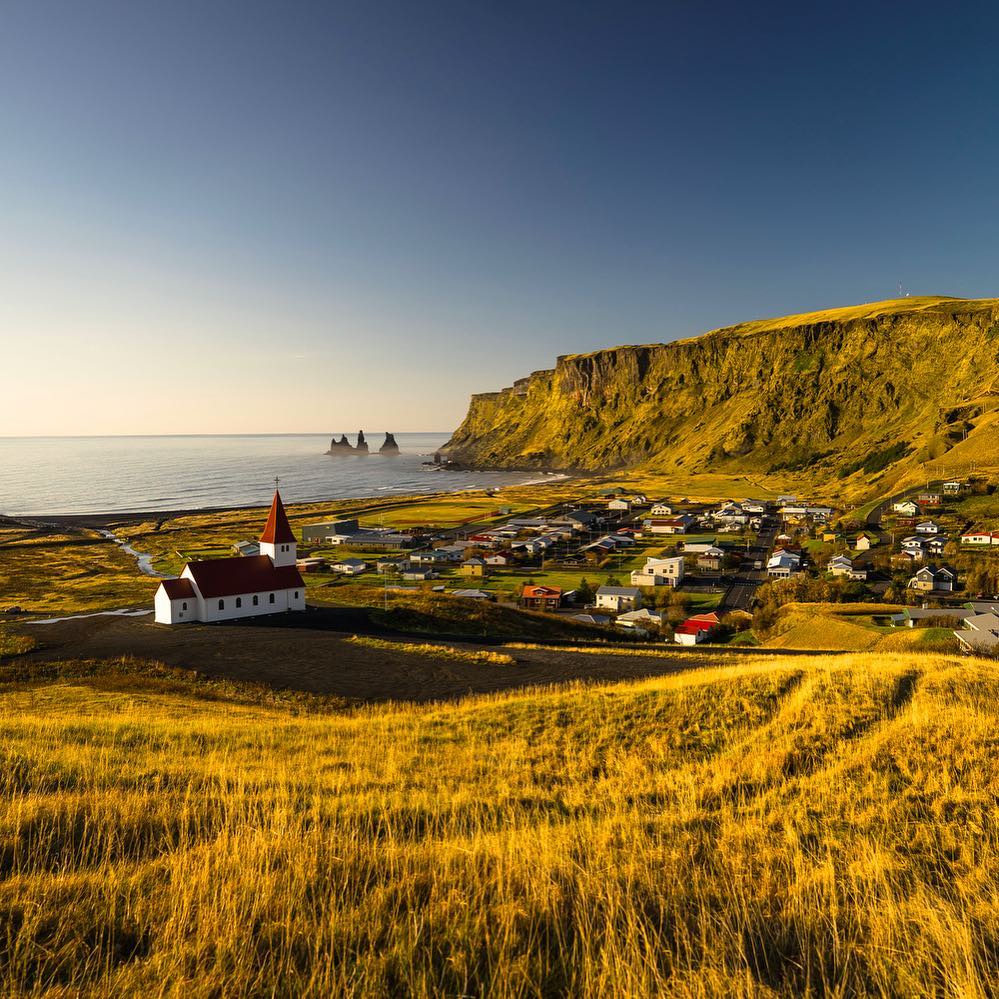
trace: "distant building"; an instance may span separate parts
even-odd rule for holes
[[[642,602],[642,593],[637,587],[622,587],[603,585],[596,592],[596,608],[610,610],[616,613],[638,609]]]
[[[561,606],[563,594],[561,588],[529,584],[523,587],[519,604],[526,609],[548,611],[555,611]]]

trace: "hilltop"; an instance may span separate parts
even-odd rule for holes
[[[971,300],[922,296],[745,323],[670,343],[627,346],[558,358],[555,369],[538,371],[501,391],[472,396],[467,416],[445,449],[451,458],[475,466],[602,470],[637,466],[657,471],[810,475],[815,481],[846,480],[844,486],[885,473],[886,485],[916,474],[926,463],[944,459],[953,474],[974,464],[999,464],[997,412],[999,381],[999,299]]]
[[[994,763],[999,687],[993,664],[941,656],[866,655],[759,657],[721,668],[705,654],[702,668],[667,677],[478,696],[448,704],[352,706],[330,699],[204,679],[153,665],[99,662],[0,667],[0,855],[3,859],[0,989],[4,995],[218,996],[605,996],[988,995],[996,981],[999,926],[999,788]],[[482,663],[483,671],[520,668]]]

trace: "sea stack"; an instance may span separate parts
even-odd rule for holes
[[[364,436],[363,431],[358,431],[357,440],[357,444],[355,450],[359,453],[367,454],[369,452],[369,448]]]
[[[347,439],[346,435],[342,435],[339,441],[334,437],[331,441],[330,448],[326,454],[337,455],[354,453],[354,449]]]
[[[400,451],[399,447],[392,433],[386,432],[384,442],[379,449],[379,454],[394,455],[398,455]]]

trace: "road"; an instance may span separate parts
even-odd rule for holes
[[[766,570],[749,568],[754,562],[759,561],[765,566],[779,528],[779,523],[776,518],[768,516],[764,519],[762,527],[753,545],[748,549],[745,561],[733,578],[719,606],[718,612],[723,613],[735,610],[750,611],[757,588],[768,579]]]

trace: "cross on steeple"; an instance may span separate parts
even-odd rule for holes
[[[278,489],[280,478],[277,476],[274,477],[275,486],[276,492]]]

